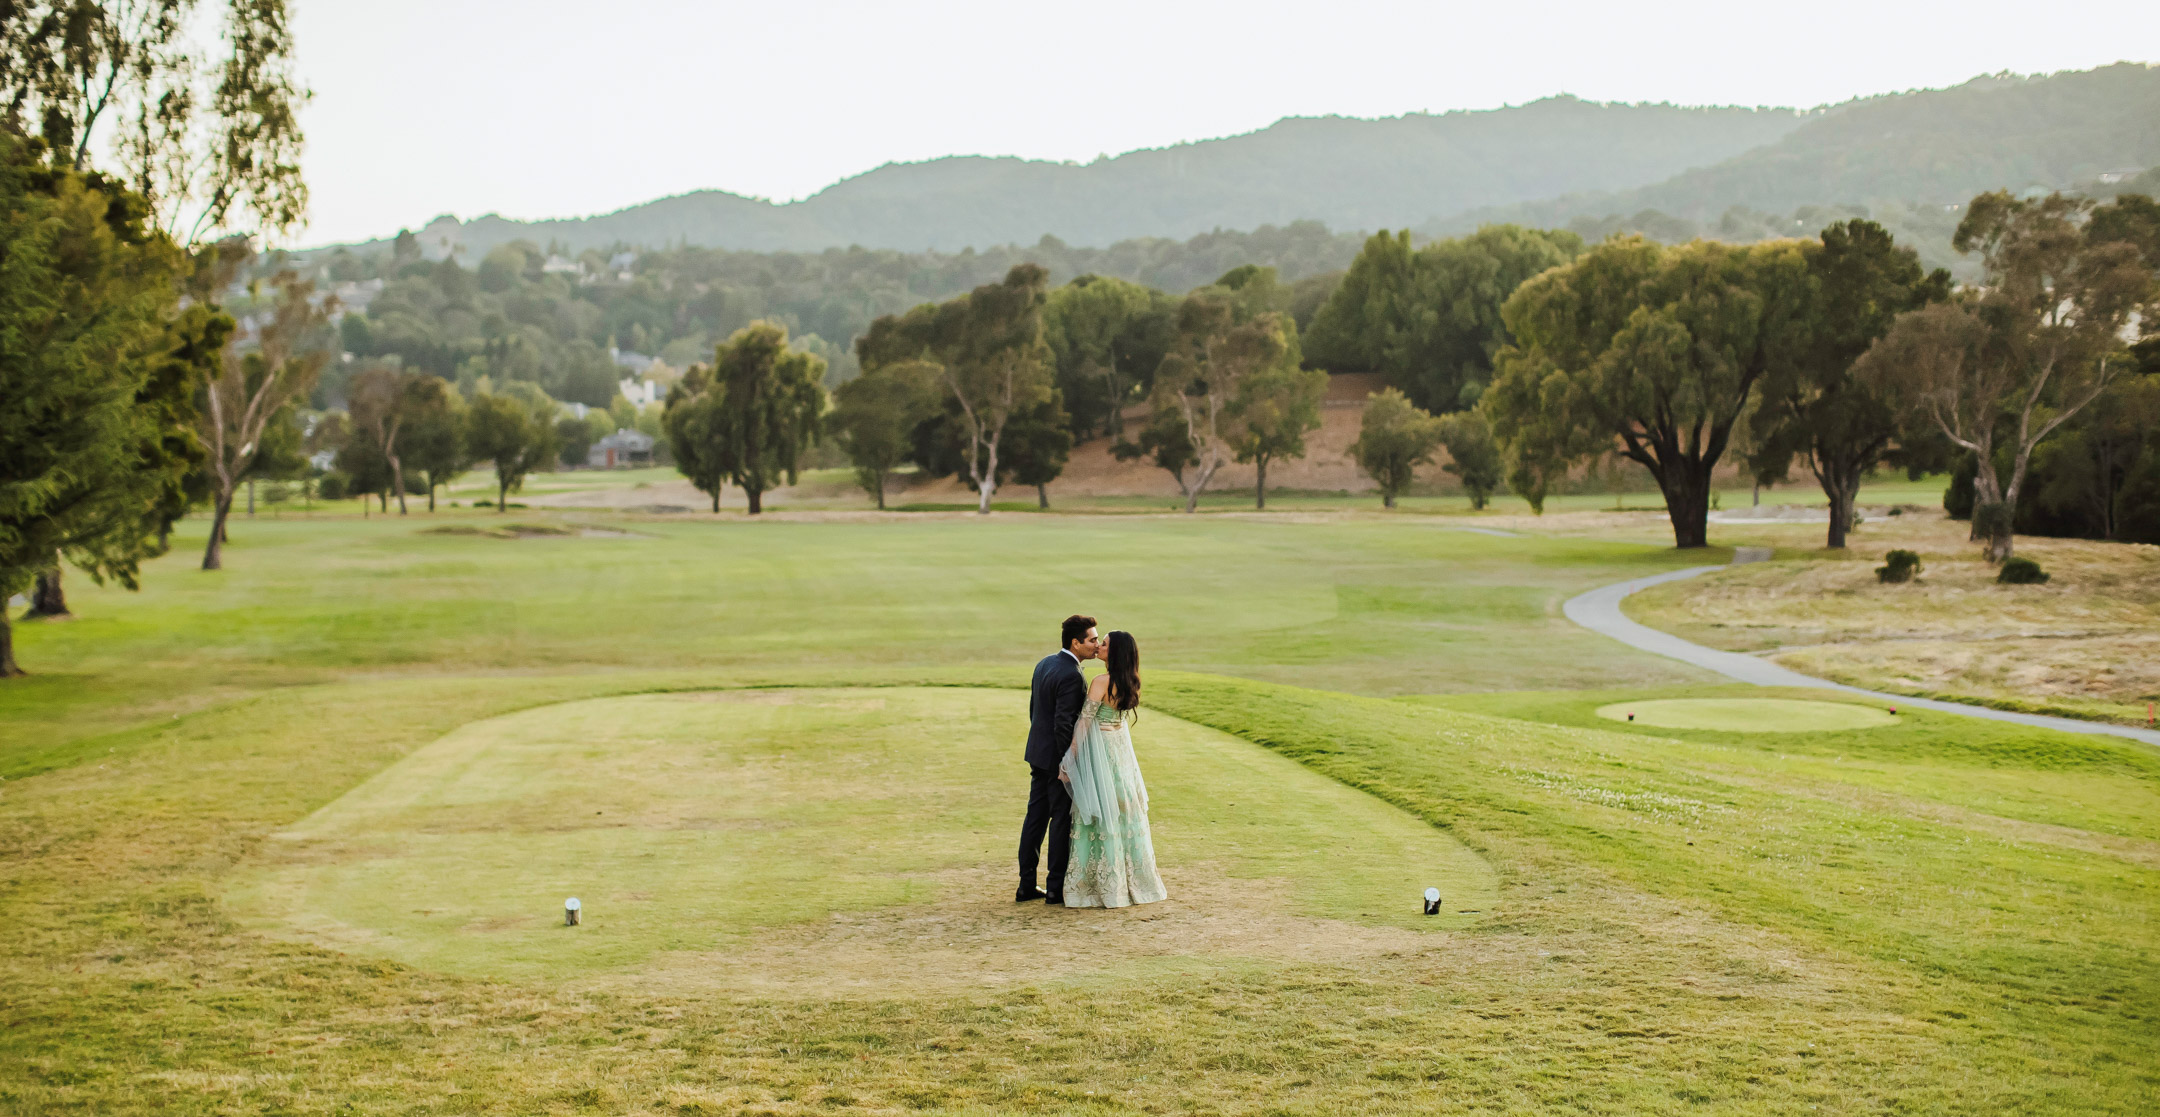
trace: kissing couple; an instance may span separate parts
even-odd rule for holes
[[[1129,632],[1111,631],[1106,641],[1097,636],[1095,618],[1074,614],[1061,624],[1060,650],[1037,663],[1030,698],[1030,726],[1024,756],[1031,769],[1031,787],[1019,848],[1020,883],[1015,902],[1042,900],[1067,907],[1119,907],[1156,902],[1167,897],[1156,866],[1147,815],[1147,794],[1128,731],[1136,717],[1140,691],[1137,644]],[[1048,838],[1047,891],[1036,887],[1037,864],[1046,834]],[[1087,682],[1081,664],[1089,660],[1103,660],[1106,669]]]

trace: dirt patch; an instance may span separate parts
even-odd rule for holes
[[[593,979],[594,985],[791,995],[892,994],[1012,984],[1126,971],[1139,964],[1217,965],[1247,960],[1339,963],[1429,948],[1452,937],[1450,932],[1427,933],[1298,916],[1288,911],[1287,890],[1277,882],[1228,879],[1210,864],[1164,870],[1169,900],[1123,909],[1072,909],[1012,901],[1009,870],[971,869],[941,875],[944,897],[928,904],[837,914],[824,921],[761,934],[740,950],[670,954],[635,973]]]

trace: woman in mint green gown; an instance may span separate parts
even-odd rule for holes
[[[1167,896],[1157,870],[1147,815],[1147,792],[1134,753],[1129,730],[1138,706],[1140,685],[1136,642],[1128,632],[1114,631],[1108,635],[1107,671],[1092,681],[1075,732],[1074,741],[1060,765],[1060,777],[1069,784],[1072,801],[1072,837],[1063,897],[1065,907],[1120,907],[1161,901]]]

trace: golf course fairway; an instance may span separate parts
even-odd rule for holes
[[[1149,710],[1135,726],[1168,903],[1114,911],[1075,911],[1012,903],[1014,842],[1026,796],[1023,692],[964,688],[867,688],[659,694],[568,702],[468,724],[429,744],[280,833],[228,896],[236,913],[259,929],[440,972],[505,978],[698,981],[732,987],[830,989],[1113,972],[1138,959],[1323,958],[1414,947],[1420,934],[1474,924],[1497,893],[1493,871],[1457,841],[1394,807],[1248,742]],[[1428,885],[1442,889],[1445,913],[1422,916],[1418,896]],[[582,901],[582,926],[565,927],[564,902]],[[1024,934],[1036,953],[1023,958],[1013,945]]]

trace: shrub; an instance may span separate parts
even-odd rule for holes
[[[317,494],[326,501],[342,500],[350,496],[350,480],[345,474],[338,472],[328,472],[318,482]]]
[[[2005,561],[1997,578],[1999,584],[2025,585],[2046,583],[2050,577],[2034,560],[2021,557],[2014,557]]]
[[[1899,549],[1890,551],[1886,556],[1886,565],[1875,569],[1881,583],[1906,583],[1918,576],[1924,569],[1919,556],[1914,551]]]

